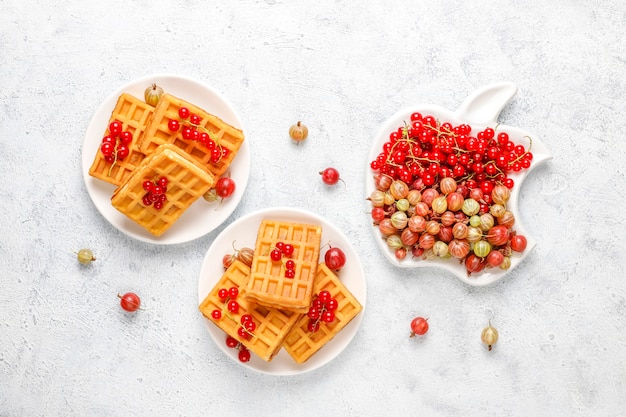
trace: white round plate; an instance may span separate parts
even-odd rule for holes
[[[215,115],[235,127],[245,131],[236,112],[223,96],[212,88],[196,80],[174,75],[161,74],[147,76],[128,83],[111,94],[100,106],[90,121],[84,140],[82,154],[82,168],[84,180],[90,196],[99,212],[116,228],[129,236],[142,241],[155,244],[178,244],[190,241],[203,236],[212,231],[224,222],[236,208],[245,191],[249,177],[250,165],[250,154],[248,140],[244,141],[229,171],[236,184],[236,190],[232,196],[224,200],[210,203],[202,199],[197,200],[161,237],[156,237],[114,208],[110,202],[115,186],[90,176],[89,170],[100,144],[112,111],[120,94],[125,92],[143,100],[145,88],[154,83],[162,87],[164,91],[194,104]]]
[[[322,246],[327,243],[341,248],[345,252],[347,263],[337,275],[365,309],[366,299],[366,284],[364,271],[356,251],[343,233],[318,215],[299,209],[279,207],[260,210],[246,215],[229,224],[214,240],[205,256],[200,273],[198,288],[198,305],[203,301],[224,273],[222,262],[223,256],[233,252],[233,241],[237,248],[247,247],[254,248],[259,225],[262,220],[268,219],[322,225]],[[228,348],[225,343],[226,334],[208,319],[204,318],[209,334],[224,354],[244,367],[268,374],[277,375],[293,375],[312,371],[331,361],[347,347],[357,332],[363,317],[363,310],[328,343],[303,364],[296,363],[286,351],[282,350],[269,362],[264,361],[254,354],[248,363],[239,362],[235,349]],[[322,249],[320,255],[321,261],[326,250]]]
[[[395,256],[395,252],[388,247],[377,227],[373,227],[375,238],[385,258],[394,265],[407,268],[434,267],[442,268],[452,273],[465,283],[474,286],[480,286],[490,284],[502,278],[520,264],[537,243],[529,234],[521,223],[518,208],[519,191],[524,180],[532,170],[552,157],[547,147],[535,136],[521,129],[497,123],[498,116],[503,108],[516,94],[517,88],[514,84],[503,82],[488,85],[476,91],[466,99],[456,111],[451,111],[436,105],[419,105],[401,110],[387,120],[380,128],[375,137],[368,156],[368,167],[366,171],[366,197],[375,190],[374,173],[369,166],[370,161],[374,160],[381,151],[384,143],[388,141],[390,133],[409,122],[411,113],[419,112],[425,115],[432,115],[442,123],[447,121],[455,125],[463,123],[471,125],[473,132],[488,127],[495,128],[497,124],[497,132],[506,131],[515,142],[524,145],[528,150],[529,142],[528,138],[532,137],[532,147],[533,159],[530,168],[519,173],[513,173],[508,176],[515,182],[507,208],[514,214],[516,221],[513,229],[527,238],[527,249],[521,254],[514,254],[511,258],[512,263],[510,269],[489,268],[469,276],[464,266],[454,259],[441,259],[425,260],[409,256],[399,261]],[[367,211],[371,211],[371,205],[367,205]]]

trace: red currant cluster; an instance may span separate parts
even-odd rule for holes
[[[335,312],[338,306],[337,300],[331,296],[330,292],[326,290],[322,290],[314,299],[307,314],[309,321],[307,326],[309,331],[313,333],[319,330],[321,322],[330,323],[335,319]]]
[[[505,131],[497,134],[493,128],[488,127],[472,135],[471,128],[467,123],[454,126],[448,122],[440,123],[431,115],[424,116],[417,112],[411,115],[411,125],[400,127],[389,135],[389,139],[383,146],[383,151],[369,164],[373,170],[410,184],[419,179],[426,187],[435,184],[443,177],[452,177],[460,183],[464,181],[473,181],[470,188],[479,187],[488,195],[496,183],[501,183],[512,189],[514,182],[507,174],[529,168],[533,157],[532,153],[522,145],[516,145]]]
[[[241,343],[233,337],[228,335],[226,338],[226,345],[230,348],[236,349],[239,351],[238,356],[239,361],[244,363],[250,361],[251,357],[250,351]]]
[[[198,141],[211,151],[210,161],[216,163],[228,156],[229,150],[223,147],[219,143],[219,139],[215,139],[211,137],[211,132],[200,125],[201,119],[198,115],[191,113],[187,107],[181,107],[178,112],[180,120],[170,119],[168,123],[168,129],[173,132],[181,131],[183,139]]]
[[[165,194],[167,190],[168,180],[166,177],[161,177],[154,181],[147,180],[143,182],[143,188],[146,192],[142,200],[143,204],[146,206],[152,205],[156,210],[160,210],[163,206],[167,199]]]
[[[293,245],[285,243],[281,241],[276,243],[276,247],[270,251],[270,258],[275,262],[280,262],[284,256],[289,257],[293,254],[294,250]],[[285,263],[285,278],[295,278],[295,261],[289,258]]]
[[[224,301],[228,313],[236,314],[239,310],[240,306],[236,299],[239,293],[238,288],[234,286],[228,289],[223,288],[218,291],[218,297]],[[240,319],[241,326],[238,329],[238,335],[246,340],[250,339],[253,333],[256,328],[256,324],[250,314],[243,314]],[[218,309],[212,310],[212,318],[219,321],[222,317],[222,310]]]
[[[122,122],[115,120],[109,124],[109,133],[103,137],[100,149],[106,162],[113,163],[117,160],[122,160],[129,155],[129,146],[133,138],[132,132],[124,131]]]

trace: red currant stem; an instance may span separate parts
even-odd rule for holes
[[[239,324],[239,321],[233,316],[232,315],[230,311],[228,310],[227,305],[230,300],[230,297],[227,297],[224,302],[224,304],[222,308],[222,311],[226,313],[226,317],[230,318],[235,323]],[[253,337],[256,336],[251,332],[243,326],[242,325],[243,330],[248,334]]]
[[[113,153],[114,155],[114,159],[109,169],[107,176],[110,176],[112,172],[113,167],[116,165],[117,161],[117,149],[118,143],[116,140],[116,144],[115,149]]]
[[[180,119],[181,121],[181,126],[185,126],[185,125],[193,127],[197,129],[199,129],[205,132],[209,135],[210,139],[213,140],[220,151],[220,157],[217,162],[218,162],[222,159],[221,153],[222,147],[220,139],[216,137],[214,133],[209,129],[201,125],[193,123],[184,119]]]
[[[531,151],[533,142],[532,143],[532,138],[529,136],[523,136],[529,140],[529,145],[528,150],[527,150],[522,154],[518,156],[515,160],[509,162],[509,164],[511,164],[517,162],[521,160]]]
[[[146,309],[142,307],[138,307],[137,310],[146,311]],[[117,296],[120,300],[124,297],[122,295],[118,293]]]

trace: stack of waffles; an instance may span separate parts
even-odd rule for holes
[[[362,311],[362,306],[340,279],[323,263],[319,263],[322,228],[316,225],[270,220],[263,220],[259,227],[251,267],[237,260],[229,266],[199,306],[201,313],[229,336],[266,361],[271,361],[283,347],[296,363],[305,362],[331,340],[355,317]],[[322,291],[327,291],[335,301],[334,318],[329,322],[318,322],[315,331],[311,330],[310,309]],[[280,260],[271,251],[290,246],[293,251],[285,250]],[[252,330],[245,331],[245,323],[249,315],[254,323]],[[285,277],[289,260],[296,273]],[[236,309],[231,309],[232,302],[238,305]]]
[[[163,94],[155,107],[127,93],[122,93],[118,99],[103,135],[116,148],[112,156],[105,156],[100,146],[89,171],[90,176],[117,186],[111,199],[113,206],[155,236],[161,236],[200,197],[214,187],[219,177],[228,171],[244,140],[243,132],[193,104],[169,94]],[[168,183],[161,204],[145,204],[146,191],[142,188],[145,181],[154,181],[156,177],[165,177]],[[117,150],[120,142],[110,130],[113,122],[120,124],[123,131],[132,134],[132,140],[127,144],[128,154],[118,158]],[[211,143],[190,139],[183,139],[182,126],[187,126],[198,131],[207,132],[212,139]],[[197,117],[197,124],[180,118],[178,111],[184,108]],[[220,155],[211,159],[212,151],[211,147],[220,149]],[[180,126],[176,130],[170,129],[170,121],[175,121]]]

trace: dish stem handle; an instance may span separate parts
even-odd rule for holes
[[[500,113],[503,109],[515,95],[517,92],[517,86],[510,82],[500,82],[487,85],[474,91],[459,107],[456,112],[459,118],[472,124],[485,125],[492,125],[496,123]]]

